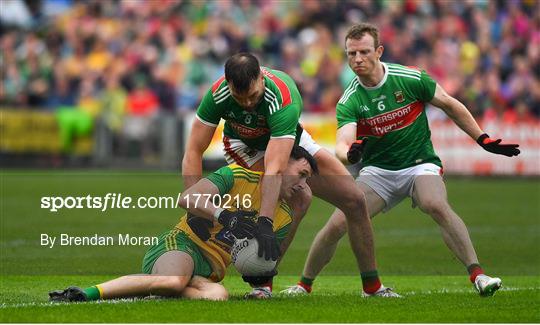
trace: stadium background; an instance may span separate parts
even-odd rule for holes
[[[71,284],[90,285],[117,275],[140,272],[140,261],[145,247],[75,247],[50,250],[39,246],[38,234],[68,232],[78,236],[96,233],[127,233],[144,236],[155,235],[175,224],[178,210],[114,210],[103,213],[90,210],[63,210],[55,214],[39,208],[40,197],[47,195],[76,195],[118,193],[129,195],[169,195],[182,191],[179,169],[186,134],[202,94],[223,72],[224,59],[239,51],[253,51],[264,65],[285,71],[296,80],[305,103],[301,121],[317,141],[331,150],[335,142],[335,104],[352,76],[346,64],[342,37],[353,22],[368,21],[379,25],[385,52],[382,60],[425,68],[448,92],[463,102],[490,135],[519,143],[523,153],[514,159],[489,154],[476,145],[438,109],[427,108],[434,144],[444,163],[450,202],[467,224],[481,260],[492,274],[503,277],[508,291],[500,292],[489,309],[474,298],[463,269],[444,245],[436,225],[416,209],[411,211],[409,200],[374,221],[379,269],[386,284],[393,285],[414,305],[390,304],[390,310],[376,303],[356,304],[359,282],[354,260],[347,241],[342,239],[333,262],[324,270],[315,287],[324,297],[303,302],[315,306],[310,316],[293,311],[291,301],[274,301],[272,318],[258,317],[272,313],[263,305],[251,307],[248,315],[239,301],[222,310],[212,305],[167,305],[165,312],[157,305],[78,307],[79,321],[236,321],[239,313],[244,321],[319,321],[499,322],[540,321],[540,182],[540,7],[537,1],[181,1],[141,1],[1,0],[0,17],[0,81],[1,259],[0,321],[34,321],[37,314],[43,321],[73,321],[64,307],[44,310],[31,304],[47,301],[44,292]],[[276,283],[277,290],[297,280],[311,241],[333,210],[328,204],[315,200],[282,264]],[[219,131],[204,159],[208,171],[222,163]],[[224,282],[233,295],[241,296],[247,289],[237,276]],[[180,308],[209,308],[215,318],[201,318],[201,314]],[[455,308],[466,303],[472,309],[455,313]],[[129,316],[116,318],[124,309]]]
[[[435,145],[444,162],[447,173],[518,174],[539,175],[540,145],[540,16],[537,1],[208,1],[81,1],[61,0],[29,1],[2,1],[1,65],[2,77],[0,92],[2,139],[0,146],[3,164],[59,166],[81,163],[92,166],[145,166],[175,169],[179,166],[183,145],[195,110],[204,92],[223,72],[223,63],[228,56],[239,51],[250,51],[256,54],[264,65],[285,71],[295,79],[301,91],[305,105],[302,121],[317,140],[331,150],[335,140],[335,104],[353,74],[346,64],[343,46],[344,33],[352,23],[364,20],[378,23],[385,50],[382,60],[417,66],[426,70],[451,94],[463,102],[490,134],[521,143],[523,153],[517,159],[507,160],[486,154],[453,125],[439,109],[428,109]],[[221,157],[218,131],[206,158],[213,159]]]

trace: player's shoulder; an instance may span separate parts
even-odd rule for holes
[[[268,67],[261,67],[261,71],[265,79],[265,99],[270,102],[277,101],[280,107],[284,107],[292,103],[294,99],[294,93],[297,92],[298,94],[298,90],[294,81],[289,75],[282,71],[266,68]]]
[[[347,85],[343,93],[338,102],[338,106],[339,104],[343,105],[347,105],[355,93],[360,89],[359,85],[360,85],[358,77],[354,77]]]
[[[215,81],[212,85],[210,89],[214,102],[217,104],[224,102],[227,98],[229,98],[231,94],[230,93],[229,87],[227,85],[227,80],[225,79],[225,75],[223,75]]]
[[[405,66],[400,64],[394,63],[385,63],[388,70],[388,76],[404,82],[411,82],[420,81],[422,74],[422,70],[415,66]]]

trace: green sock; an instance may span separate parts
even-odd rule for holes
[[[313,286],[312,285],[314,281],[314,279],[308,278],[307,278],[304,276],[302,276],[300,281],[305,284],[309,286]]]
[[[98,286],[91,286],[93,287],[85,288],[83,291],[86,296],[87,300],[90,301],[98,300],[101,298],[100,291],[97,287]]]

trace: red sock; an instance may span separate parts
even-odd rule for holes
[[[474,283],[477,276],[481,274],[484,274],[484,272],[480,265],[475,263],[468,266],[467,269],[470,276],[470,280],[473,284]]]
[[[308,293],[311,293],[312,290],[312,286],[305,283],[301,281],[300,282],[299,280],[298,285],[305,289]]]
[[[379,290],[381,286],[382,285],[378,276],[378,273],[375,269],[374,271],[364,272],[361,273],[362,283],[363,287],[363,291],[368,294],[372,294]]]
[[[273,288],[272,289],[273,285],[273,280],[270,280],[269,282],[258,285],[255,287],[268,287],[270,290],[271,292]]]

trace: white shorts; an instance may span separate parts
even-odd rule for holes
[[[226,161],[230,164],[235,163],[243,167],[248,168],[252,166],[258,161],[264,157],[265,152],[248,147],[242,140],[230,138],[223,135],[224,153]],[[299,145],[308,151],[311,155],[315,155],[321,148],[312,138],[310,134],[304,129],[300,138]]]
[[[402,201],[405,197],[412,197],[413,190],[416,177],[422,175],[427,175],[442,176],[442,168],[432,163],[426,163],[399,170],[394,171],[371,166],[366,167],[360,170],[359,175],[356,179],[356,182],[362,182],[372,189],[385,201],[386,205],[383,211],[386,212]],[[413,207],[416,205],[413,201]]]

